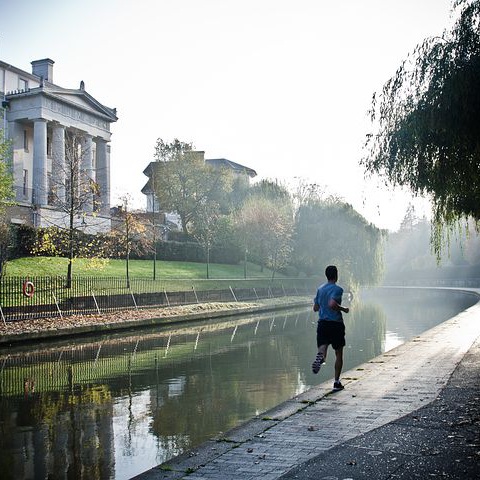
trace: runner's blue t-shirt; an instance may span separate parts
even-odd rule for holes
[[[343,322],[342,312],[331,309],[328,304],[330,299],[334,299],[338,304],[341,304],[343,292],[343,289],[335,283],[325,283],[318,288],[314,302],[319,305],[319,320],[326,320]]]

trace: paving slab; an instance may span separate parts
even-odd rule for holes
[[[268,423],[254,422],[236,429],[229,446],[192,465],[191,459],[175,462],[175,473],[191,480],[211,480],[290,479],[403,478],[427,478],[445,475],[449,478],[472,478],[480,459],[479,420],[480,303],[465,311],[407,343],[345,373],[341,378],[346,390],[332,393],[331,382],[321,384],[262,415]],[[143,480],[166,478],[161,466],[134,477]]]

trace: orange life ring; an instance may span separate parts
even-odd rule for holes
[[[23,295],[30,298],[31,297],[33,297],[35,289],[34,284],[30,281],[26,280],[22,285]]]

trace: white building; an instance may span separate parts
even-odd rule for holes
[[[106,231],[110,229],[110,124],[117,121],[116,110],[105,106],[88,94],[82,80],[78,89],[67,89],[53,84],[53,61],[49,59],[32,61],[32,74],[0,61],[0,92],[2,99],[4,135],[12,142],[12,168],[16,205],[10,209],[9,214],[12,223],[28,224],[37,227],[46,227],[52,225],[67,226],[68,216],[62,206],[68,203],[69,169],[71,146],[78,143],[79,174],[93,185],[90,196],[84,203],[84,211],[76,215],[75,223],[86,225],[86,232]]]

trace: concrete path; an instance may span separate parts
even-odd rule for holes
[[[331,381],[317,386],[227,434],[221,440],[208,442],[200,447],[136,477],[143,480],[173,480],[183,478],[194,480],[306,479],[383,478],[427,478],[424,465],[418,462],[420,447],[415,451],[415,441],[410,440],[410,452],[402,440],[417,415],[411,416],[410,420],[404,418],[407,414],[429,408],[431,424],[448,425],[449,411],[436,408],[437,404],[447,398],[445,405],[457,405],[457,414],[473,405],[479,406],[480,302],[462,313],[406,343],[342,375],[345,390],[333,393]],[[472,409],[470,413],[474,438],[458,452],[460,460],[465,462],[462,476],[447,478],[479,478],[468,476],[468,455],[473,457],[474,470],[480,459],[479,420]],[[420,442],[424,451],[442,451],[444,445],[449,445],[462,430],[461,425],[453,437],[424,428]],[[461,372],[459,379],[452,375],[458,366]],[[451,386],[457,395],[445,395]],[[410,471],[406,465],[413,461]],[[469,392],[462,396],[462,388]],[[452,463],[447,455],[445,463]],[[480,290],[471,290],[479,295]]]

